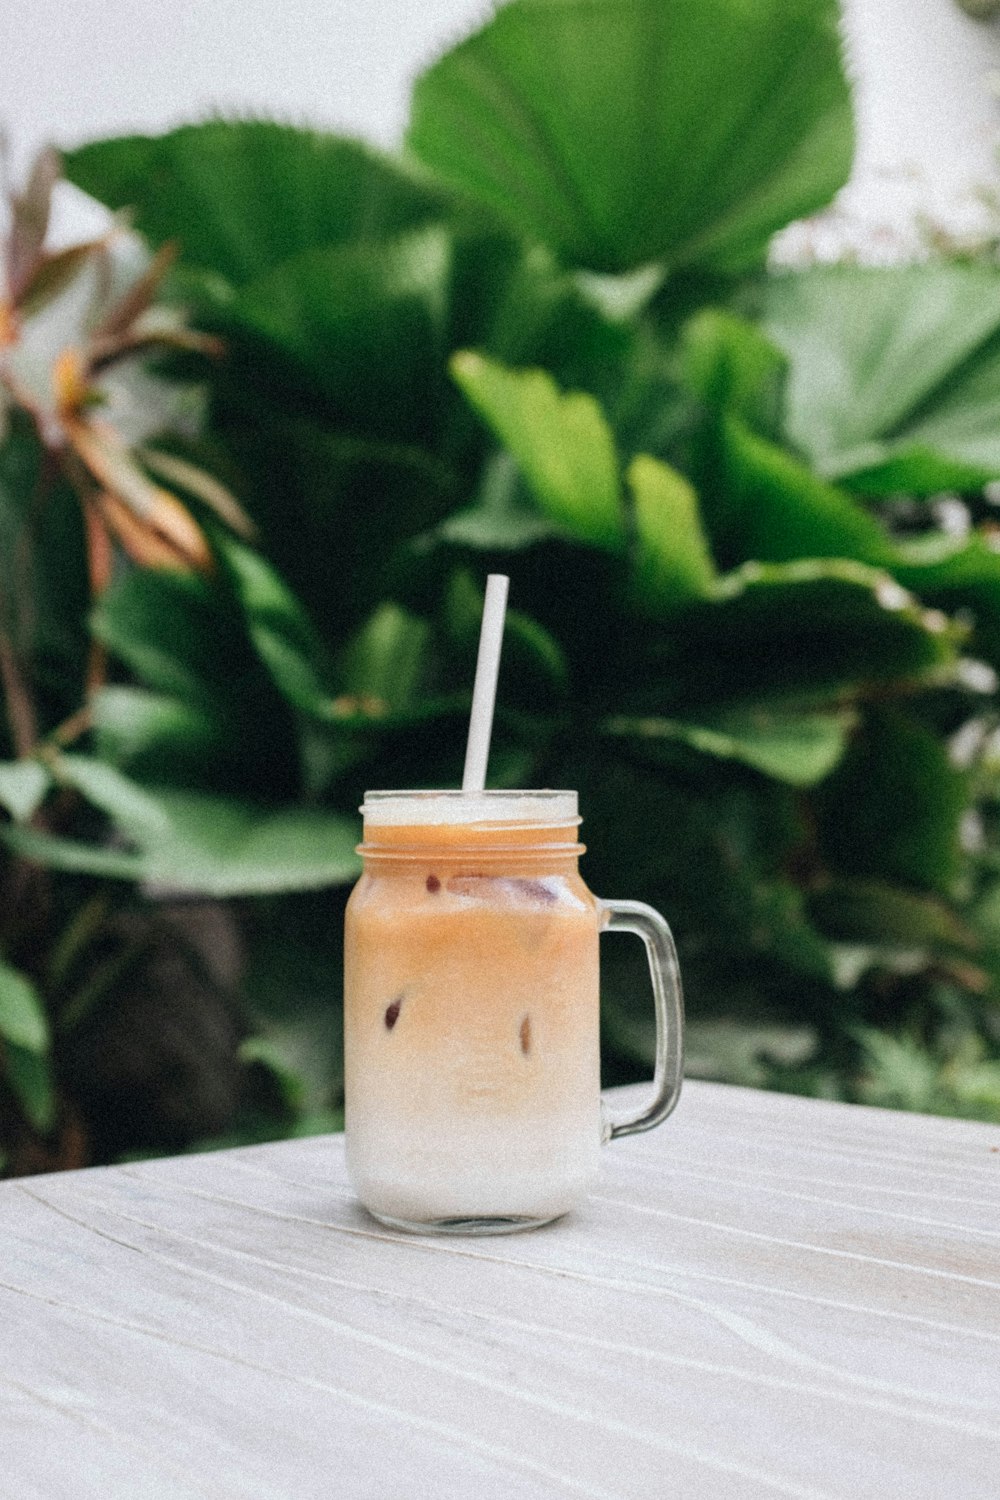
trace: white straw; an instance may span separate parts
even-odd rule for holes
[[[503,575],[489,575],[487,580],[462,788],[465,793],[482,792],[485,787],[506,606],[509,578]]]

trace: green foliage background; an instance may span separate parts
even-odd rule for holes
[[[113,588],[88,611],[78,522],[65,495],[28,520],[36,440],[15,420],[0,451],[0,514],[5,559],[33,527],[33,635],[20,641],[47,732],[77,707],[88,635],[104,644],[115,670],[95,699],[89,740],[0,766],[8,881],[46,870],[44,931],[6,926],[0,1000],[9,1139],[83,1120],[91,1156],[331,1124],[339,1106],[339,927],[364,788],[458,783],[485,573],[513,578],[490,777],[496,785],[577,786],[585,818],[586,876],[596,892],[652,900],[678,932],[691,1016],[692,1067],[711,1077],[1000,1119],[997,784],[1000,559],[990,486],[1000,480],[1000,273],[991,254],[892,268],[766,266],[773,233],[830,202],[851,168],[852,120],[832,0],[514,0],[418,79],[404,152],[392,160],[354,142],[267,122],[208,121],[161,136],[99,141],[67,155],[69,178],[115,209],[127,209],[150,245],[179,244],[171,294],[226,345],[221,361],[178,360],[167,373],[208,390],[201,438],[166,437],[229,481],[260,529],[257,548],[228,536],[205,514],[218,564],[212,579],[120,568]],[[157,893],[234,900],[246,953],[240,1003],[217,1048],[229,1092],[200,1114],[164,1116],[141,1069],[88,1094],[86,1062],[112,1040],[134,960],[121,923],[154,921]],[[613,948],[606,975],[607,1080],[641,1077],[652,1051],[643,977]],[[37,817],[56,797],[69,810],[56,829]]]

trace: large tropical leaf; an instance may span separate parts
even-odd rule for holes
[[[826,0],[535,0],[516,0],[432,67],[415,86],[408,147],[441,177],[519,229],[581,265],[613,272],[663,258],[675,266],[695,263],[744,264],[761,255],[771,234],[790,220],[823,206],[846,179],[851,162],[852,130],[848,90],[840,63],[837,5]]]
[[[992,267],[942,263],[889,268],[823,267],[773,278],[766,293],[765,328],[789,358],[787,432],[820,472],[871,494],[905,491],[926,495],[948,487],[972,487],[1000,474],[1000,428],[997,392],[1000,387],[1000,271]]]
[[[90,706],[97,753],[100,758],[143,779],[200,787],[213,785],[213,770],[225,772],[228,727],[222,718],[171,696],[132,686],[118,684],[104,687],[92,695]]]
[[[705,490],[710,500],[707,512],[713,543],[723,565],[750,558],[770,562],[784,562],[806,557],[847,558],[884,568],[925,604],[952,613],[961,611],[974,625],[969,650],[1000,666],[1000,551],[988,530],[959,539],[935,531],[913,539],[893,539],[848,490],[816,476],[796,455],[752,431],[735,413],[722,413],[716,425],[714,483]]]
[[[721,415],[717,429],[717,476],[709,514],[713,521],[713,537],[725,562],[737,562],[749,559],[771,562],[789,562],[799,558],[848,558],[875,566],[889,566],[895,554],[892,542],[880,524],[850,494],[813,473],[793,452],[757,434],[734,412]]]
[[[775,438],[780,432],[784,380],[787,367],[786,358],[757,325],[725,308],[703,307],[684,324],[680,331],[680,370],[684,385],[710,409],[728,412],[744,421],[751,429]]]
[[[324,811],[302,807],[275,809],[221,796],[143,787],[98,761],[77,755],[61,757],[58,769],[62,778],[108,815],[126,849],[92,845],[13,826],[3,830],[4,841],[17,853],[53,868],[128,880],[140,880],[218,898],[317,888],[350,880],[359,868],[354,849],[358,831],[353,820]]]
[[[457,349],[473,347],[508,366],[538,366],[548,371],[565,388],[586,390],[608,404],[621,389],[624,370],[636,340],[633,278],[592,278],[564,268],[544,245],[526,244],[512,235],[463,232],[451,236],[450,347]]]
[[[993,536],[976,532],[964,540],[935,533],[898,544],[892,564],[893,575],[906,587],[913,590],[927,603],[951,612],[961,611],[972,619],[973,630],[969,650],[986,658],[996,669],[1000,669],[1000,551]]]
[[[264,121],[218,122],[184,126],[160,137],[133,136],[92,143],[65,154],[65,169],[70,180],[114,209],[132,209],[136,226],[155,244],[178,239],[186,262],[216,273],[239,286],[265,273],[289,257],[311,249],[359,240],[369,242],[428,222],[442,214],[442,195],[369,147],[353,141]]]
[[[654,668],[648,685],[631,686],[627,711],[686,718],[697,715],[702,705],[819,703],[872,690],[885,683],[920,683],[955,661],[957,637],[942,617],[926,611],[887,573],[846,560],[830,559],[773,564],[749,563],[719,579],[711,599],[696,602],[669,617],[669,628],[649,643]]]
[[[711,597],[716,583],[715,567],[702,528],[697,496],[688,481],[668,464],[641,453],[629,467],[627,478],[633,497],[636,540],[633,570],[633,592],[640,603],[656,611],[694,599]]]
[[[103,748],[132,765],[131,754],[139,755],[134,767],[167,781],[230,789],[251,796],[273,797],[292,796],[298,785],[297,745],[287,683],[276,687],[272,666],[248,636],[245,613],[228,592],[194,575],[138,571],[124,574],[96,605],[92,622],[94,633],[157,701],[100,697],[94,711]],[[255,624],[262,631],[273,628],[273,619],[262,611]]]
[[[449,269],[449,243],[440,228],[429,228],[377,245],[323,247],[302,252],[242,289],[226,312],[226,324],[251,337],[248,350],[238,340],[232,349],[236,379],[254,383],[261,368],[267,368],[270,383],[282,372],[309,397],[319,402],[338,428],[399,443],[430,438],[434,432],[443,384],[444,343]],[[276,373],[272,366],[277,359],[285,369]]]
[[[250,411],[231,414],[226,433],[246,465],[248,502],[260,530],[263,554],[291,588],[328,646],[342,647],[384,597],[400,546],[439,522],[456,505],[456,479],[450,468],[422,447],[338,433],[316,421]]]
[[[562,393],[545,370],[511,370],[474,352],[463,352],[454,356],[450,367],[466,396],[519,464],[529,488],[545,514],[578,540],[619,551],[625,544],[625,523],[613,436],[596,400],[584,392]]]
[[[836,772],[824,786],[818,802],[822,843],[834,867],[846,876],[872,879],[950,895],[961,865],[960,825],[968,794],[965,776],[950,763],[946,748],[930,729],[899,711],[882,711],[871,714]]]
[[[836,765],[846,748],[848,733],[855,719],[849,713],[803,714],[757,710],[708,716],[703,722],[659,718],[631,719],[623,717],[613,718],[603,727],[610,736],[623,739],[640,748],[681,743],[714,758],[740,762],[770,777],[794,786],[810,786],[824,779]]]
[[[218,537],[217,545],[243,613],[249,638],[276,687],[291,705],[304,712],[323,715],[329,707],[330,693],[329,668],[322,645],[298,599],[262,555],[244,543],[230,537]]]
[[[13,1044],[33,1053],[45,1053],[49,1047],[50,1034],[48,1020],[41,1000],[32,982],[15,968],[0,960],[0,1041]]]

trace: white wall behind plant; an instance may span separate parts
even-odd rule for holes
[[[857,148],[854,176],[838,208],[814,239],[820,254],[854,246],[871,258],[890,257],[919,248],[925,220],[953,235],[975,234],[1000,225],[1000,216],[988,199],[1000,194],[1000,171],[997,154],[1000,143],[1000,21],[975,22],[961,12],[954,0],[841,0],[855,97]]]
[[[9,130],[18,167],[46,139],[69,145],[97,136],[134,130],[154,131],[217,111],[265,114],[347,130],[389,147],[402,135],[410,80],[426,62],[490,11],[487,0],[75,0],[0,0],[0,118]],[[1000,190],[995,157],[1000,111],[989,77],[1000,73],[1000,23],[973,23],[949,0],[843,0],[853,74],[856,78],[859,131],[858,169],[838,226],[810,232],[814,241],[858,233],[891,246],[894,237],[904,239],[915,213],[925,213],[961,228],[977,219],[976,189]]]
[[[451,40],[469,30],[490,7],[480,0],[219,0],[0,0],[0,115],[6,116],[19,147],[49,138],[71,145],[102,134],[158,129],[217,111],[267,114],[344,129],[389,146],[398,139],[404,123],[409,78]]]

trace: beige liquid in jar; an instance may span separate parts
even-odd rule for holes
[[[554,1218],[580,1202],[596,1174],[601,1142],[598,949],[600,908],[577,872],[575,800],[550,805],[561,821],[533,822],[546,805],[510,801],[501,810],[522,815],[469,821],[433,821],[463,812],[451,799],[429,796],[412,806],[421,821],[380,821],[401,815],[395,803],[365,805],[365,870],[348,904],[345,941],[345,1075],[347,1152],[350,1177],[363,1204],[381,1219],[410,1228],[513,1228]]]

